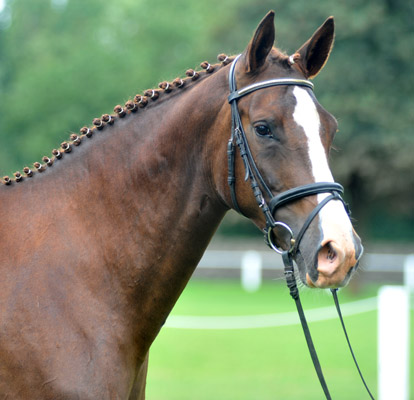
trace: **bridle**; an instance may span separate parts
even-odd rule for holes
[[[258,206],[262,211],[266,220],[265,235],[265,241],[273,250],[282,255],[286,280],[291,295],[295,302],[313,363],[320,382],[327,399],[331,399],[313,343],[300,300],[294,273],[294,259],[299,249],[300,243],[304,235],[311,223],[325,205],[332,200],[338,200],[342,202],[348,215],[350,214],[348,207],[341,196],[344,190],[340,184],[333,182],[317,182],[293,188],[276,195],[274,195],[266,183],[255,162],[248,143],[239,112],[237,100],[255,91],[275,86],[301,86],[313,90],[313,83],[304,79],[278,78],[255,83],[238,90],[236,85],[235,70],[236,64],[241,55],[238,55],[230,66],[229,79],[230,94],[228,100],[231,106],[232,123],[230,139],[227,146],[228,168],[228,183],[230,188],[231,200],[236,211],[244,215],[238,204],[236,192],[235,159],[235,149],[237,145],[245,170],[245,181],[249,180]],[[286,223],[275,220],[274,216],[277,209],[287,204],[305,197],[324,193],[329,194],[311,211],[295,238],[293,231]],[[289,246],[288,250],[282,250],[275,242],[272,230],[277,227],[285,229],[290,236]],[[337,289],[333,289],[332,294],[350,350],[362,380],[371,398],[373,397],[367,386],[357,363],[346,332],[337,296]]]
[[[322,182],[312,183],[285,191],[275,196],[266,183],[255,162],[248,143],[239,112],[237,100],[246,95],[258,90],[274,86],[302,86],[313,90],[313,83],[304,79],[291,79],[281,78],[268,80],[253,84],[241,89],[237,90],[235,75],[235,67],[240,55],[233,62],[230,68],[229,77],[230,94],[228,100],[231,106],[232,122],[231,136],[227,147],[228,163],[228,180],[233,206],[238,213],[243,214],[238,204],[236,193],[235,162],[234,164],[235,147],[238,146],[245,168],[245,181],[250,180],[252,190],[258,205],[262,211],[266,220],[265,237],[266,242],[272,249],[281,254],[284,252],[278,247],[273,238],[272,231],[275,227],[279,226],[287,230],[291,237],[290,242],[289,254],[294,257],[298,251],[300,242],[305,232],[320,210],[331,200],[341,200],[348,210],[341,196],[343,188],[340,184],[332,182]],[[292,229],[283,222],[275,221],[274,217],[276,210],[286,204],[305,197],[322,193],[331,193],[323,201],[316,206],[295,238]],[[265,195],[270,200],[266,200]]]

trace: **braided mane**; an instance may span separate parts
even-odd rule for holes
[[[85,126],[81,128],[79,134],[74,133],[70,135],[70,140],[62,142],[59,149],[52,149],[52,157],[44,156],[41,163],[36,161],[33,165],[33,168],[23,167],[23,175],[20,171],[14,172],[14,177],[4,176],[1,182],[6,185],[10,185],[15,182],[20,182],[27,178],[33,177],[35,173],[40,173],[53,166],[54,162],[58,161],[66,154],[70,153],[74,147],[79,146],[83,140],[90,139],[97,132],[109,125],[113,125],[117,119],[122,118],[137,112],[141,108],[149,107],[151,104],[164,96],[189,86],[194,82],[210,74],[233,61],[235,57],[231,57],[221,53],[217,58],[220,63],[212,65],[206,61],[200,63],[201,71],[196,71],[192,69],[187,69],[185,78],[177,78],[172,82],[162,82],[158,85],[158,89],[148,89],[142,94],[138,94],[134,96],[133,100],[128,100],[124,106],[118,105],[114,106],[114,114],[104,114],[99,118],[94,118],[91,127]]]

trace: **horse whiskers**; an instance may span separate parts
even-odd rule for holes
[[[297,284],[297,286],[299,290],[303,290],[304,289],[308,287],[302,282],[302,281],[300,277],[299,271],[296,271],[295,269],[295,277]]]
[[[277,277],[270,279],[275,282],[278,281],[285,281],[285,277],[283,276],[279,276],[281,277]]]
[[[204,75],[205,76],[210,74],[221,67],[225,66],[234,61],[235,57],[224,54],[218,54],[217,59],[221,64],[212,65],[206,61],[202,62],[200,66],[204,71],[199,72],[189,68],[185,73],[187,77],[183,79],[178,77],[171,82],[165,81],[158,84],[159,89],[149,89],[144,92],[144,95],[137,94],[133,100],[128,100],[123,107],[120,105],[116,105],[113,110],[116,115],[104,114],[100,118],[96,118],[92,120],[93,128],[85,126],[80,129],[80,135],[74,134],[70,134],[70,142],[62,142],[60,150],[52,149],[52,158],[44,156],[42,160],[44,164],[38,162],[34,163],[34,171],[27,167],[23,167],[23,173],[28,177],[32,177],[35,171],[42,172],[53,165],[54,161],[62,159],[64,153],[71,153],[73,146],[80,146],[83,137],[91,138],[93,134],[96,130],[101,130],[107,125],[113,125],[117,118],[124,118],[126,115],[137,112],[139,108],[145,108],[148,104],[149,99],[156,101],[163,92],[167,94],[179,89],[184,88],[188,82],[196,81]],[[9,186],[13,181],[20,182],[24,179],[23,175],[18,171],[16,171],[12,180],[8,175],[3,177],[2,183]]]

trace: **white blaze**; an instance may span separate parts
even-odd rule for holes
[[[293,92],[296,99],[296,104],[293,116],[296,123],[302,127],[306,136],[308,145],[308,154],[312,169],[312,172],[315,182],[334,182],[334,180],[328,164],[327,157],[320,136],[320,120],[315,103],[309,93],[303,88],[295,86]],[[322,208],[319,214],[321,221],[322,230],[324,234],[324,238],[333,234],[333,228],[338,234],[338,228],[342,231],[342,235],[352,234],[352,226],[341,201],[331,201]],[[319,194],[317,196],[319,204],[329,194]],[[336,239],[332,237],[329,239]]]

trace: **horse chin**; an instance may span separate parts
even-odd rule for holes
[[[349,279],[343,279],[339,283],[337,279],[331,279],[320,275],[316,281],[313,281],[308,273],[306,273],[306,285],[311,288],[325,289],[329,289],[327,288],[333,289],[345,286],[348,283]]]
[[[304,285],[310,288],[323,289],[333,289],[346,286],[349,282],[351,278],[358,266],[359,261],[345,273],[341,273],[341,271],[324,271],[318,267],[316,263],[312,263],[308,265],[299,253],[295,260],[298,270],[298,274],[301,281]]]

